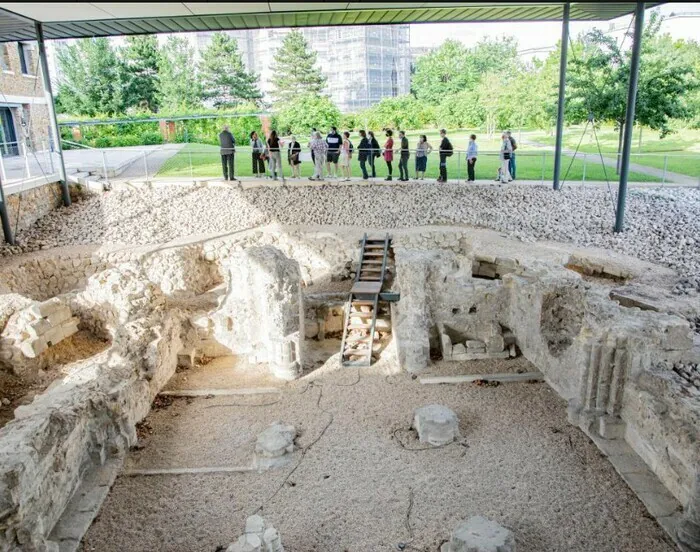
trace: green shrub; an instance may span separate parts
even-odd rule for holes
[[[145,132],[140,135],[140,140],[141,144],[146,145],[154,145],[163,143],[163,138],[161,133],[157,132]]]

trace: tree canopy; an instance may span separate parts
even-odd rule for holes
[[[263,97],[258,87],[258,76],[247,71],[243,62],[235,39],[222,32],[212,34],[212,41],[204,51],[199,66],[199,76],[201,80],[201,99],[212,101],[214,106],[223,108],[234,107],[244,102],[257,102]]]
[[[164,45],[158,63],[160,83],[159,103],[163,109],[172,110],[195,108],[201,106],[201,86],[194,69],[193,52],[186,40],[177,36],[170,36]]]
[[[316,66],[317,54],[309,46],[303,34],[297,30],[292,30],[285,37],[280,48],[275,53],[272,68],[273,76],[271,80],[273,87],[272,96],[275,102],[282,104],[288,103],[300,96],[308,93],[319,94],[323,91],[326,83],[326,78]]]
[[[160,55],[156,35],[139,35],[127,37],[126,46],[121,53],[124,66],[124,90],[125,102],[127,106],[137,106],[149,111],[157,112],[158,108],[159,78],[159,61]]]

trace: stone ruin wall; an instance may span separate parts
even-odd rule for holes
[[[323,231],[264,229],[192,243],[32,260],[0,270],[1,292],[17,292],[41,301],[56,290],[84,329],[113,339],[109,350],[77,364],[72,375],[17,411],[17,418],[0,431],[0,442],[5,452],[0,459],[0,512],[3,516],[2,549],[48,550],[46,536],[86,471],[135,442],[134,424],[148,413],[152,399],[173,374],[179,353],[186,349],[193,332],[203,331],[171,301],[199,296],[214,287],[229,288],[233,273],[227,259],[250,258],[250,249],[276,250],[274,266],[288,266],[271,280],[286,281],[281,298],[301,314],[278,313],[301,351],[305,329],[301,288],[348,271],[348,262],[357,262],[359,231],[340,234]],[[392,305],[394,345],[401,367],[413,373],[427,369],[432,351],[447,351],[443,336],[450,334],[451,353],[462,341],[482,343],[486,354],[505,354],[512,339],[518,350],[542,371],[549,384],[569,403],[570,421],[596,438],[625,439],[684,506],[698,493],[691,487],[698,472],[698,395],[688,397],[672,375],[652,369],[661,361],[695,361],[689,324],[679,317],[618,306],[599,288],[561,265],[510,254],[499,256],[462,231],[422,230],[393,232],[396,267],[395,291],[401,291],[401,301]],[[61,464],[60,478],[52,473],[54,462]],[[37,448],[26,448],[29,442],[42,444]]]

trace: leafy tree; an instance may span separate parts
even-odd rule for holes
[[[63,46],[58,49],[57,56],[61,77],[58,87],[59,106],[62,111],[73,114],[94,116],[99,113],[114,114],[124,112],[124,74],[119,58],[106,38],[80,39],[73,44]]]
[[[319,94],[323,91],[327,79],[316,66],[317,54],[309,46],[303,34],[297,30],[293,30],[285,36],[281,46],[275,54],[272,69],[273,76],[271,80],[274,87],[272,94],[274,101],[281,104],[288,103],[294,100],[299,96],[306,93]]]
[[[489,138],[493,138],[497,128],[506,126],[505,122],[501,116],[506,98],[506,94],[508,89],[506,82],[506,76],[500,72],[490,72],[483,77],[476,91],[476,95],[478,99],[477,104],[482,111],[484,124]]]
[[[574,123],[584,121],[590,114],[597,120],[612,120],[619,131],[619,151],[621,149],[624,126],[635,122],[626,120],[627,91],[629,78],[631,51],[622,49],[615,40],[596,29],[579,38],[575,50],[580,50],[579,55],[574,56],[567,90],[569,97],[568,119]],[[659,131],[662,138],[671,132],[670,119],[689,116],[689,111],[686,96],[698,89],[698,80],[692,63],[677,49],[669,36],[659,34],[661,19],[658,14],[652,13],[643,35],[636,109],[636,122]]]
[[[467,88],[471,89],[475,80],[474,68],[467,48],[459,41],[448,39],[439,48],[421,57],[417,60],[412,82],[412,89],[418,99],[437,104],[447,96],[461,91]]]
[[[126,37],[127,46],[121,51],[124,67],[125,77],[125,105],[130,106],[136,106],[154,112],[158,110],[159,71],[159,52],[157,39],[155,35],[140,35]]]
[[[223,32],[217,32],[212,35],[212,41],[202,54],[199,70],[202,86],[201,98],[205,100],[212,100],[214,107],[234,107],[243,102],[257,102],[263,97],[257,85],[258,76],[253,73],[247,73],[239,52],[236,40]]]
[[[169,36],[163,47],[158,62],[158,70],[160,85],[158,100],[161,109],[170,110],[178,110],[196,108],[201,107],[199,81],[194,70],[193,52],[186,39],[175,36]]]
[[[308,93],[297,97],[295,101],[285,105],[278,111],[276,121],[278,131],[282,134],[291,133],[296,133],[304,136],[308,134],[312,128],[327,130],[332,126],[339,126],[341,119],[341,114],[339,110],[327,96]]]
[[[366,128],[418,129],[423,128],[428,122],[424,116],[425,104],[411,95],[404,95],[395,97],[386,97],[366,111],[365,116],[360,118],[365,124]]]
[[[483,37],[469,53],[473,70],[479,77],[487,73],[498,70],[505,67],[509,70],[517,68],[519,64],[517,53],[517,41],[515,37],[511,36],[504,36],[494,39]]]

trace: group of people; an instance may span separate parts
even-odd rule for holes
[[[339,134],[336,127],[331,127],[330,131],[324,138],[321,132],[314,128],[307,145],[315,171],[309,180],[324,180],[324,167],[326,177],[348,181],[351,177],[351,162],[355,149],[348,131]],[[363,180],[376,177],[376,161],[381,157],[386,165],[387,175],[385,181],[392,181],[394,154],[398,155],[399,181],[409,181],[408,163],[412,152],[404,130],[398,132],[399,143],[395,145],[392,129],[385,129],[385,143],[381,146],[373,131],[359,130],[360,141],[356,150]],[[302,146],[294,135],[287,142],[281,140],[276,131],[272,130],[266,140],[262,140],[254,130],[250,135],[250,142],[252,158],[252,172],[255,177],[266,177],[265,161],[268,161],[270,178],[277,180],[282,171],[282,149],[286,147],[288,164],[292,167],[292,178],[300,178],[300,170]],[[518,145],[509,130],[501,135],[500,162],[496,181],[507,183],[515,179],[516,170],[515,151]],[[224,180],[235,180],[234,169],[235,140],[227,125],[219,135]],[[419,138],[413,153],[415,158],[415,180],[424,180],[427,167],[428,155],[435,150],[423,133]],[[447,135],[447,131],[443,128],[440,132],[438,182],[447,182],[447,160],[454,154],[454,149]],[[476,135],[471,134],[466,153],[468,182],[474,182],[478,150]]]

